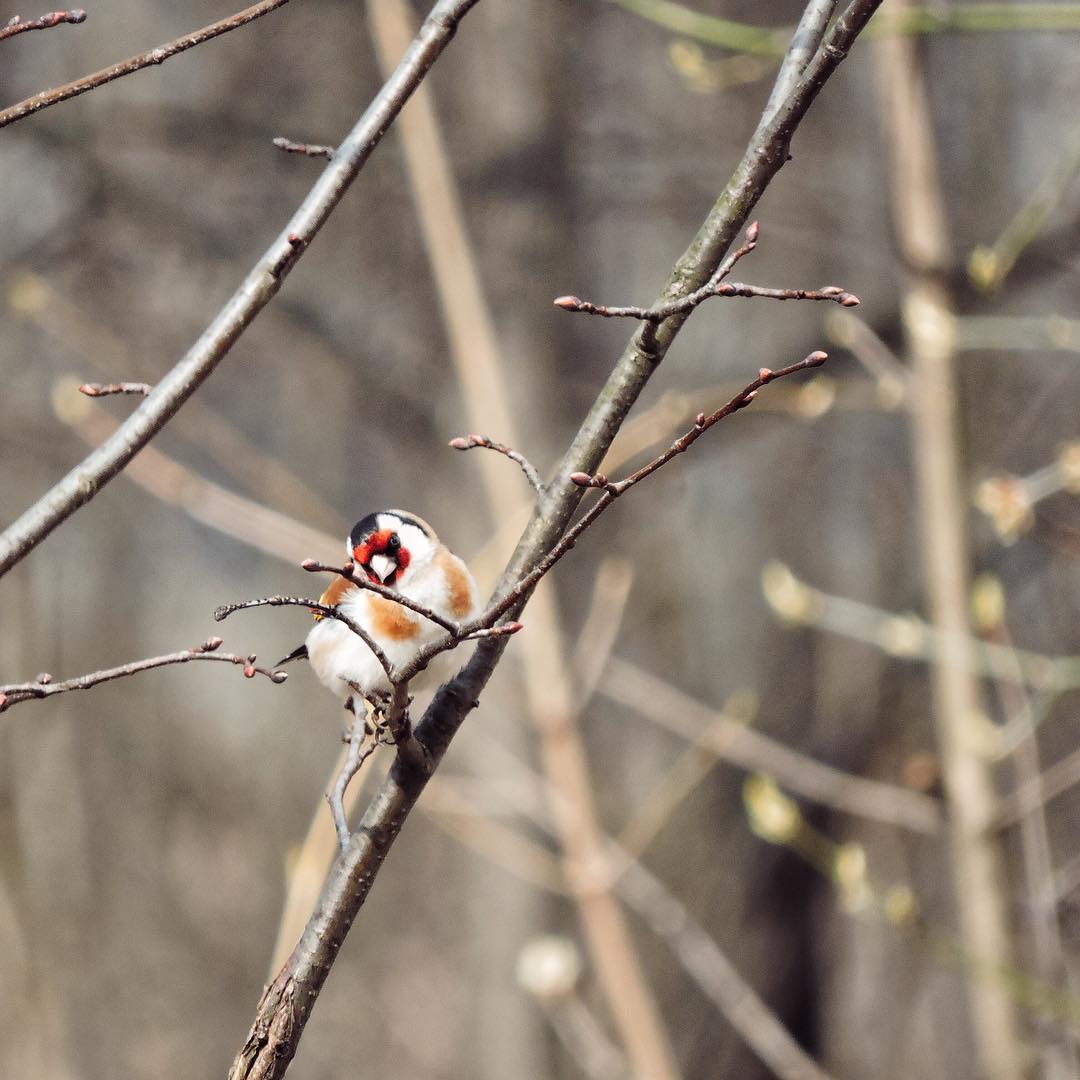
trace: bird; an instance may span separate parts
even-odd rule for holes
[[[395,509],[368,514],[356,523],[346,540],[347,557],[370,581],[388,587],[448,620],[463,624],[479,614],[479,588],[464,562],[441,542],[429,524],[415,514]],[[366,701],[392,691],[385,671],[367,644],[341,621],[313,612],[316,623],[303,643],[278,664],[306,658],[318,678],[351,711],[362,710],[362,703],[353,699],[357,691]],[[428,618],[339,576],[321,595],[319,604],[339,609],[368,633],[395,668],[410,661],[422,647],[441,638],[446,631]]]

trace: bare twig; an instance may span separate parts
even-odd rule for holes
[[[214,612],[215,621],[223,621],[236,611],[265,606],[293,606],[306,607],[313,613],[332,618],[342,623],[362,640],[375,656],[390,681],[393,682],[394,667],[382,649],[366,631],[353,620],[335,607],[322,604],[315,600],[309,598],[275,595],[220,606]]]
[[[333,866],[313,916],[289,959],[261,997],[251,1031],[230,1072],[230,1080],[276,1078],[284,1075],[331,966],[389,851],[433,770],[489,680],[502,655],[506,639],[499,637],[481,643],[462,671],[438,691],[414,734],[427,750],[421,767],[398,757],[364,815],[347,848]],[[852,0],[826,34],[824,41],[795,88],[767,126],[753,138],[728,185],[682,258],[676,263],[658,305],[678,298],[708,282],[769,182],[787,160],[790,139],[815,98],[852,46],[881,0]],[[580,500],[582,489],[564,479],[576,471],[589,475],[597,468],[619,427],[680,331],[685,316],[677,315],[658,326],[643,323],[624,350],[557,469],[502,576],[497,596],[530,573],[565,531]],[[520,610],[528,596],[524,593],[512,605]]]
[[[320,563],[313,559],[306,559],[300,564],[305,571],[335,573],[359,588],[371,592],[412,611],[435,623],[455,636],[460,636],[460,628],[458,624],[440,615],[432,609],[389,587],[370,580],[366,576],[357,574],[353,562],[347,562],[342,568]]]
[[[519,465],[519,466],[537,495],[541,495],[543,491],[543,486],[537,471],[524,455],[510,447],[486,437],[475,434],[451,439],[448,445],[453,448],[462,451],[478,447],[490,449],[504,455]]]
[[[283,683],[288,677],[287,672],[256,666],[254,655],[242,656],[217,651],[223,643],[221,637],[212,637],[200,645],[184,651],[131,662],[113,668],[100,670],[55,683],[49,674],[41,674],[32,682],[4,685],[0,685],[0,712],[29,700],[41,699],[75,690],[86,690],[105,682],[129,676],[155,668],[201,660],[222,662],[242,666],[245,677],[252,678],[259,673],[275,683]]]
[[[85,383],[79,386],[79,391],[89,397],[98,397],[112,395],[133,395],[148,396],[153,388],[146,382],[117,382],[108,384],[94,383]]]
[[[0,111],[0,128],[48,107],[95,89],[100,86],[153,65],[159,65],[169,58],[223,34],[239,28],[284,5],[289,0],[262,0],[243,11],[141,54],[134,56],[62,86],[38,94]]]
[[[68,11],[55,11],[44,15],[35,20],[28,22],[22,22],[19,16],[14,16],[0,31],[0,41],[10,38],[27,31],[51,28],[63,24],[78,24],[84,22],[88,15],[83,9],[72,9]]]
[[[334,147],[327,145],[302,143],[293,141],[283,137],[276,137],[272,140],[274,146],[287,153],[296,154],[312,157],[319,157],[332,160],[336,152]]]
[[[759,225],[755,221],[748,229],[746,242],[726,259],[714,277],[704,286],[675,301],[652,307],[597,305],[572,295],[560,296],[553,301],[554,305],[566,311],[593,314],[608,318],[629,318],[654,324],[658,324],[676,315],[686,315],[710,297],[759,297],[782,300],[832,301],[846,307],[858,306],[860,301],[855,295],[837,286],[826,286],[819,290],[785,289],[766,288],[739,283],[728,283],[723,280],[739,259],[754,249],[759,235]]]
[[[707,283],[685,296],[665,304],[659,304],[649,308],[624,307],[618,308],[597,306],[571,295],[558,297],[553,301],[554,305],[568,311],[599,314],[605,317],[628,317],[655,323],[677,314],[687,314],[711,296],[716,295],[716,287],[731,271],[736,263],[755,249],[760,232],[760,223],[754,220],[747,229],[744,243],[725,257]]]
[[[0,535],[0,575],[6,573],[56,527],[109,482],[167,422],[215,368],[250,323],[278,292],[284,279],[340,201],[403,106],[452,37],[458,22],[478,0],[439,0],[398,67],[344,141],[291,220],[186,356],[159,381],[148,398],[107,442],[90,455]],[[215,26],[219,34],[282,5],[286,0],[269,0]]]
[[[347,736],[348,748],[345,760],[332,788],[327,797],[331,810],[341,849],[346,849],[350,839],[345,801],[345,794],[350,782],[378,746],[378,731],[376,725],[369,722],[368,717],[374,714],[369,710],[366,716],[363,709],[356,711]]]

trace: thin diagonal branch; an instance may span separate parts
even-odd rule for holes
[[[216,367],[250,323],[278,292],[284,279],[340,201],[403,106],[452,38],[458,23],[478,0],[439,0],[397,68],[340,147],[290,221],[185,357],[157,383],[149,397],[115,433],[0,535],[0,576],[7,572],[58,525],[90,499],[149,442]],[[251,19],[286,2],[275,0],[247,10]]]
[[[256,666],[254,655],[243,656],[217,652],[223,642],[220,637],[212,637],[200,645],[178,652],[131,662],[112,668],[96,671],[55,683],[48,674],[39,675],[33,682],[0,685],[0,712],[29,700],[36,700],[76,690],[86,690],[108,681],[130,676],[151,669],[194,661],[216,661],[242,666],[246,677],[252,678],[257,674],[263,675],[275,683],[283,683],[288,677],[287,672]]]
[[[223,34],[239,28],[284,5],[289,0],[263,0],[232,16],[218,21],[144,53],[134,56],[64,85],[38,94],[0,111],[0,128],[46,108],[95,89],[100,86],[148,67],[160,64],[171,57]]]
[[[442,616],[429,607],[391,588],[357,574],[353,562],[348,562],[342,568],[320,563],[313,559],[306,559],[300,564],[304,570],[310,572],[323,572],[337,574],[358,588],[368,591],[419,614],[454,635],[460,635],[460,628],[458,624]]]
[[[11,20],[0,31],[0,41],[13,37],[21,33],[34,30],[46,29],[65,24],[78,24],[84,22],[88,15],[83,9],[72,9],[68,11],[54,11],[29,22],[23,22],[18,15]]]

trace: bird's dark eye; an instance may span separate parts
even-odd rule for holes
[[[387,550],[393,552],[397,551],[401,545],[400,537],[394,532],[387,541]]]

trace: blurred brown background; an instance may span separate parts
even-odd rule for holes
[[[271,961],[289,874],[339,750],[340,716],[305,669],[279,688],[221,665],[189,665],[18,708],[0,716],[0,1075],[51,1079],[222,1075],[245,1034]],[[213,624],[217,604],[254,595],[319,591],[295,561],[268,552],[293,540],[272,521],[262,550],[213,526],[252,520],[202,487],[199,477],[338,538],[368,510],[399,505],[423,515],[468,560],[496,536],[476,459],[445,447],[469,426],[396,136],[391,134],[282,290],[199,393],[141,458],[143,487],[122,475],[0,582],[0,682],[76,674],[224,635],[227,647],[271,661],[291,650],[309,626],[302,610],[261,610]],[[637,410],[653,418],[642,445],[658,449],[700,409],[715,408],[757,372],[826,347],[834,358],[819,378],[778,385],[613,509],[553,574],[570,657],[589,659],[578,639],[601,568],[632,579],[624,613],[598,602],[618,624],[612,662],[635,665],[716,710],[732,700],[758,729],[834,767],[895,784],[936,789],[928,666],[887,651],[910,625],[852,616],[865,641],[827,631],[820,601],[797,628],[779,622],[762,587],[762,569],[779,561],[806,585],[891,613],[925,612],[909,421],[889,358],[876,373],[833,340],[851,329],[830,305],[714,300],[693,317]],[[363,4],[299,0],[245,29],[1,131],[0,507],[9,523],[135,404],[84,402],[72,388],[85,380],[155,380],[187,349],[302,198],[322,166],[275,150],[274,135],[330,144],[342,138],[381,83]],[[493,319],[523,448],[546,474],[572,434],[632,327],[553,309],[560,292],[610,303],[648,303],[728,177],[759,117],[774,69],[676,36],[607,0],[483,0],[429,78]],[[800,801],[805,823],[820,832],[816,863],[754,834],[743,803],[744,771],[720,760],[684,783],[670,772],[689,744],[650,721],[651,695],[613,702],[603,678],[582,719],[601,820],[612,835],[674,790],[639,857],[699,921],[806,1048],[836,1077],[980,1076],[963,990],[975,960],[957,956],[947,841]],[[1080,85],[1076,32],[922,36],[961,341],[957,356],[965,500],[986,480],[1047,470],[1041,498],[1011,534],[995,494],[1025,503],[1029,489],[982,488],[1000,516],[971,513],[971,569],[1001,582],[1012,642],[1049,656],[1076,653],[1080,517],[1057,456],[1077,434],[1077,196],[1068,158]],[[581,940],[573,902],[526,879],[518,864],[548,837],[518,817],[522,792],[507,752],[536,767],[515,644],[441,772],[447,787],[409,821],[324,990],[292,1071],[299,1079],[622,1076],[609,1018],[586,951],[575,997],[541,1007],[515,975],[523,946],[542,933]],[[763,241],[733,277],[786,288],[841,283],[863,298],[857,315],[902,356],[903,280],[889,200],[889,140],[875,92],[881,44],[863,40],[824,92],[793,142],[793,158],[757,208]],[[1080,805],[1068,790],[1047,807],[1053,878],[1035,882],[1049,906],[1032,910],[1032,866],[1017,828],[1003,830],[1005,905],[1018,969],[1065,992],[1053,1009],[1014,992],[1033,1075],[1051,1075],[1041,1047],[1071,1043],[1077,1007],[1066,980],[1080,959],[1070,870]],[[119,0],[90,6],[86,22],[3,43],[2,98],[13,102],[231,13],[221,2]],[[630,914],[641,962],[686,1078],[770,1076],[650,928]],[[964,271],[1053,169],[1063,178],[1049,215],[998,292],[979,293]],[[1045,765],[1077,748],[1076,693],[1046,700],[1037,747]],[[798,19],[802,4],[693,0],[698,11],[782,27]],[[860,844],[868,876],[837,882],[831,843]],[[1040,972],[1032,935],[1040,920],[1058,930],[1057,967]],[[1017,705],[985,681],[988,742]],[[490,585],[515,536],[511,526],[476,571]],[[1013,759],[990,760],[1001,793],[1024,778]],[[773,606],[799,587],[773,567]],[[913,900],[929,933],[907,925],[902,904]]]

